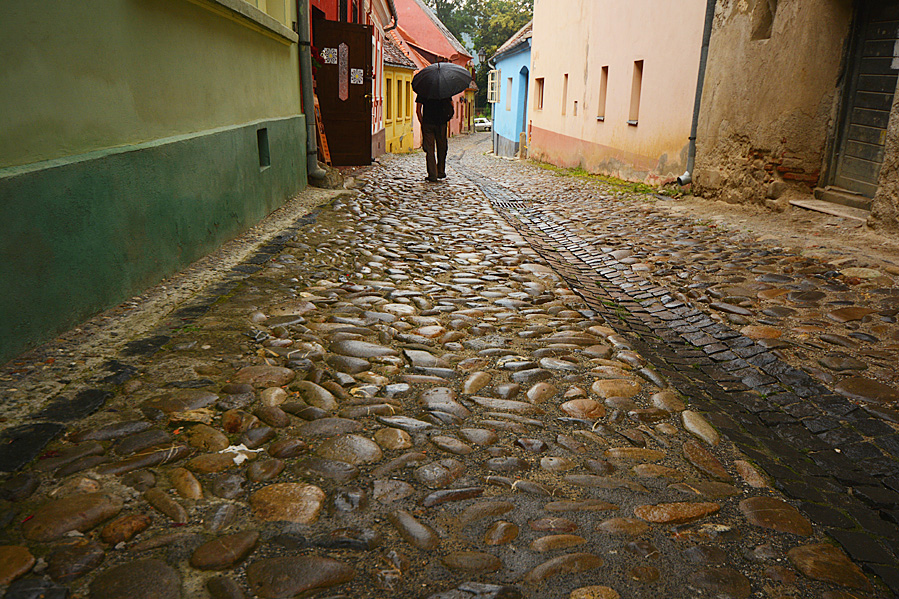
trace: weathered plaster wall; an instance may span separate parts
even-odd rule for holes
[[[684,171],[692,116],[706,1],[660,2],[652,0],[536,0],[534,18],[529,118],[533,126],[529,156],[550,162],[639,180],[656,181],[670,180]],[[638,125],[629,125],[634,61],[644,61]],[[601,67],[608,66],[607,96],[602,121],[598,120]],[[537,109],[538,90],[535,80],[544,79],[543,108]],[[568,74],[568,94],[563,109],[564,75]]]
[[[879,177],[879,188],[873,200],[871,214],[868,220],[868,225],[872,228],[892,234],[899,234],[899,89],[897,89],[891,110],[891,116],[887,130],[884,158]]]
[[[767,0],[719,0],[711,40],[697,136],[697,154],[694,174],[695,192],[734,203],[764,202],[766,198],[777,199],[793,187],[807,191],[821,182],[830,138],[836,122],[844,56],[853,13],[851,0],[778,0],[769,38],[752,40],[753,31],[759,24],[759,3]]]

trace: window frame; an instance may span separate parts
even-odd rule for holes
[[[643,83],[644,67],[644,60],[634,60],[633,69],[629,114],[627,122],[628,126],[637,126],[639,121],[639,117]]]
[[[488,72],[487,99],[488,103],[494,104],[498,104],[500,101],[498,85],[499,79],[501,74],[501,70],[493,69]]]

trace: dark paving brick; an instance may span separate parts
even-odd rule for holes
[[[841,449],[846,446],[856,443],[863,442],[864,438],[856,432],[846,427],[841,427],[816,435],[823,441],[830,445]]]
[[[874,443],[888,454],[899,459],[899,434],[890,434],[888,435],[878,436],[874,439]]]
[[[873,564],[866,567],[879,577],[884,584],[886,584],[895,596],[899,597],[899,567],[892,565],[887,565]]]
[[[828,445],[816,437],[803,426],[798,423],[775,426],[775,430],[777,435],[789,443],[796,447],[801,447],[806,451],[827,449]]]
[[[777,411],[766,411],[764,412],[759,412],[758,417],[765,425],[773,427],[774,426],[792,424],[796,424],[796,418],[788,414]]]
[[[840,426],[840,421],[832,417],[826,416],[821,416],[819,417],[803,419],[802,423],[810,432],[815,433],[825,432],[831,430]]]
[[[815,403],[824,410],[828,414],[832,416],[844,416],[852,412],[858,408],[845,399],[839,398],[828,398],[818,397]]]
[[[157,335],[129,342],[122,351],[121,354],[126,357],[135,356],[147,357],[153,355],[163,347],[171,338],[166,335]]]
[[[801,502],[799,508],[809,519],[817,524],[830,528],[839,528],[843,529],[854,528],[856,524],[844,514],[828,506],[816,504],[808,502]]]
[[[260,266],[248,264],[241,264],[232,268],[232,271],[247,274],[253,274],[262,270],[262,267]]]
[[[71,399],[59,397],[54,399],[44,408],[35,414],[32,418],[40,420],[48,420],[60,422],[66,422],[86,417],[100,409],[106,401],[114,395],[110,391],[99,389],[86,389],[79,392]]]
[[[857,412],[847,419],[852,426],[860,433],[866,436],[875,437],[881,437],[895,434],[895,430],[890,426],[881,420],[873,418],[858,412]]]
[[[104,364],[102,368],[104,372],[109,373],[98,380],[103,384],[114,386],[121,385],[135,376],[139,371],[132,366],[123,363],[117,360],[110,360]]]
[[[868,534],[850,531],[840,530],[833,530],[828,532],[829,535],[836,539],[850,557],[856,560],[878,564],[896,564],[896,558],[881,544],[874,539]]]
[[[775,488],[781,491],[788,496],[795,499],[817,503],[825,503],[825,496],[820,490],[801,481],[789,481],[777,479],[774,484]]]
[[[890,508],[892,509],[899,508],[899,493],[880,486],[859,486],[853,488],[853,494],[857,497],[861,498],[865,503],[877,508]]]
[[[865,442],[843,445],[841,448],[842,452],[851,460],[857,461],[878,458],[883,456],[883,454],[879,448],[872,443],[865,441]]]
[[[817,416],[820,414],[820,410],[810,402],[801,402],[784,407],[785,411],[794,417],[800,420]]]
[[[848,516],[857,522],[860,528],[876,536],[891,539],[899,539],[899,527],[883,518],[879,511],[860,506],[861,502],[856,502],[855,504],[846,508],[845,511]]]
[[[18,470],[38,456],[46,445],[66,429],[63,425],[55,423],[38,423],[20,426],[4,430],[0,435],[0,472],[12,472]]]

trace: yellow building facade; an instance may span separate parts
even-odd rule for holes
[[[417,66],[398,48],[390,37],[385,37],[384,60],[384,123],[386,135],[386,151],[392,153],[402,153],[414,151],[414,122],[415,116],[414,95],[412,89],[412,79]]]

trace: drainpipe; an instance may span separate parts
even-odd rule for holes
[[[393,0],[387,0],[388,6],[389,4],[390,11],[393,16],[393,23],[388,27],[384,29],[385,33],[390,31],[394,29],[398,26],[398,17],[395,5]]]
[[[297,5],[300,68],[303,105],[306,113],[307,133],[307,176],[312,179],[323,180],[328,174],[318,164],[317,134],[312,75],[311,50],[310,17],[309,0],[298,0]]]
[[[676,179],[679,185],[684,186],[692,182],[692,173],[694,168],[696,149],[696,141],[700,107],[703,89],[711,32],[716,4],[716,0],[707,0],[706,12],[697,82],[688,152],[686,171]]]

